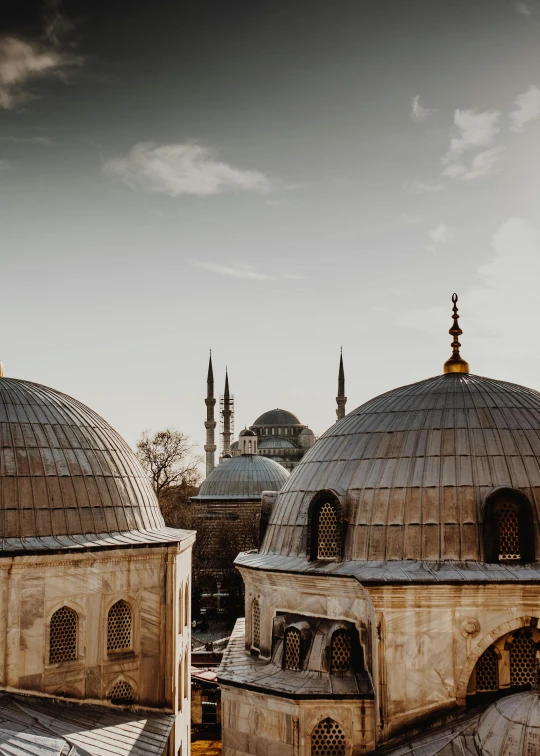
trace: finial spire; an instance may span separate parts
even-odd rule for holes
[[[342,347],[340,350],[340,359],[338,377],[338,394],[336,398],[337,408],[336,410],[337,420],[341,420],[345,415],[345,410],[347,399],[345,395],[345,378],[343,362]]]
[[[469,373],[469,365],[460,355],[460,344],[458,337],[463,333],[458,324],[459,318],[457,304],[458,296],[455,292],[452,296],[453,310],[453,324],[448,333],[453,336],[453,340],[451,344],[452,350],[452,356],[444,363],[444,373]]]

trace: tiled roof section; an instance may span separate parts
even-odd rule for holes
[[[261,456],[248,454],[225,459],[212,471],[202,484],[196,497],[192,497],[194,501],[236,498],[240,500],[254,498],[260,498],[263,491],[279,491],[289,477],[289,473],[280,465],[271,459]]]
[[[34,383],[3,377],[0,381],[0,539],[39,538],[164,529],[164,523],[153,489],[129,446],[104,420],[90,409],[67,395]]]
[[[23,754],[30,756],[102,756],[107,753],[119,756],[162,756],[174,721],[174,715],[169,713],[159,714],[154,713],[116,710],[109,707],[93,706],[63,702],[52,699],[29,697],[18,695],[0,694],[0,753]]]
[[[368,680],[355,675],[339,677],[317,671],[306,670],[302,671],[285,670],[268,660],[260,659],[251,655],[245,648],[245,618],[241,618],[237,621],[218,671],[218,682],[235,685],[263,692],[268,691],[274,694],[281,694],[291,698],[328,698],[335,695],[345,698],[372,698],[372,690]]]
[[[522,491],[530,498],[537,523],[540,503],[540,393],[525,387],[468,374],[447,374],[393,390],[368,402],[331,427],[305,455],[283,488],[273,510],[262,552],[288,555],[306,555],[308,506],[314,494],[322,489],[334,489],[342,496],[347,528],[344,558],[351,560],[479,560],[481,511],[486,495],[497,486],[508,486]]]

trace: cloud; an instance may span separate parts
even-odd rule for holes
[[[43,17],[44,21],[44,32],[46,37],[57,49],[67,43],[73,44],[73,35],[75,28],[74,24],[65,14],[62,9],[62,0],[47,0],[44,5]]]
[[[444,170],[442,174],[451,178],[465,181],[469,181],[483,178],[498,172],[498,165],[505,151],[505,147],[495,147],[488,150],[478,153],[472,160],[468,166],[463,162],[450,163]]]
[[[242,170],[217,160],[212,150],[207,147],[192,143],[161,145],[150,142],[143,142],[135,145],[125,157],[111,159],[104,164],[105,172],[120,179],[132,189],[165,194],[174,197],[182,195],[194,195],[200,197],[206,197],[231,191],[265,192],[271,190],[271,182],[263,173],[256,171]]]
[[[532,15],[532,11],[530,7],[524,2],[516,2],[514,5],[516,12],[526,17],[530,17]]]
[[[436,192],[444,190],[444,184],[433,182],[424,183],[416,179],[406,181],[403,185],[403,189],[410,194],[421,194],[429,192]]]
[[[434,244],[446,244],[450,242],[453,236],[453,235],[449,228],[443,223],[439,223],[436,227],[429,231],[429,235]]]
[[[421,107],[419,100],[419,95],[416,96],[411,99],[411,118],[416,122],[420,122],[424,121],[432,114],[437,110]]]
[[[458,160],[467,151],[473,148],[483,147],[491,145],[499,131],[498,122],[501,115],[500,111],[486,111],[478,114],[475,110],[461,110],[457,109],[454,114],[454,123],[457,128],[457,134],[451,138],[450,146],[447,152],[442,158],[443,165],[447,165]]]
[[[48,146],[52,144],[52,140],[50,138],[41,136],[29,137],[6,136],[4,137],[0,137],[0,142],[5,143],[30,144],[38,144]]]
[[[199,261],[193,261],[193,265],[208,271],[231,277],[254,280],[272,280],[276,277],[256,271],[250,264],[238,263],[231,265],[224,265],[216,263]]]
[[[527,91],[518,95],[515,100],[516,109],[512,111],[509,115],[511,122],[510,130],[516,132],[520,132],[524,130],[525,124],[540,117],[540,89],[535,86],[531,85]]]

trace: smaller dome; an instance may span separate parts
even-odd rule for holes
[[[241,500],[260,499],[263,491],[279,491],[289,477],[289,473],[280,465],[270,458],[250,454],[225,459],[211,472],[201,485],[197,495],[191,501],[226,499],[237,499]]]
[[[245,428],[240,432],[239,436],[243,437],[248,436],[254,437],[256,434],[255,432]]]
[[[265,438],[260,441],[258,445],[259,449],[282,448],[295,448],[294,444],[290,441],[282,437],[277,436],[275,437],[271,437]]]
[[[306,427],[300,432],[299,436],[300,435],[309,435],[314,436],[314,434],[312,430],[310,428]]]
[[[253,424],[253,426],[268,426],[291,425],[302,425],[297,417],[293,413],[277,408],[276,409],[263,413]]]
[[[501,699],[490,706],[481,717],[474,736],[477,749],[480,756],[527,756],[538,753],[538,745],[540,741],[540,695],[534,691],[530,691],[512,695]]]

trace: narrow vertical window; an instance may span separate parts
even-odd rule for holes
[[[49,644],[49,664],[77,660],[77,642],[78,620],[77,613],[65,605],[55,612],[51,617],[50,623]]]
[[[476,693],[498,691],[498,657],[493,647],[488,647],[479,658],[476,664]]]
[[[260,603],[259,598],[255,598],[252,604],[252,647],[257,650],[261,649],[260,648]]]
[[[536,645],[530,633],[526,631],[521,631],[515,635],[510,645],[510,682],[511,686],[522,686],[535,683],[536,675],[536,660],[537,654]]]
[[[284,643],[283,666],[285,670],[301,671],[301,632],[296,628],[292,627],[285,630]]]
[[[351,670],[352,666],[352,649],[351,634],[345,629],[335,631],[332,636],[331,649],[331,673],[334,674]]]
[[[179,591],[178,610],[179,614],[178,621],[179,632],[182,632],[184,626],[183,609],[184,599],[183,594],[184,596],[184,589],[182,584]]]
[[[184,657],[184,697],[186,700],[189,696],[190,676],[190,661],[188,653],[188,649],[186,647]]]
[[[511,501],[502,501],[496,509],[495,517],[498,537],[498,555],[499,561],[518,561],[521,559],[520,538],[520,526],[518,509],[515,503]]]
[[[109,610],[107,624],[107,649],[108,653],[122,651],[126,651],[132,649],[132,619],[130,606],[123,600],[118,600]]]
[[[189,625],[190,597],[190,590],[189,581],[187,581],[185,587],[185,594],[184,617],[184,623],[186,627]]]
[[[178,709],[181,713],[183,702],[183,664],[181,659],[180,661],[178,671],[177,693],[178,705]]]
[[[325,501],[319,509],[316,525],[316,536],[317,550],[316,548],[317,559],[334,559],[338,558],[338,527],[336,507],[332,502]]]

